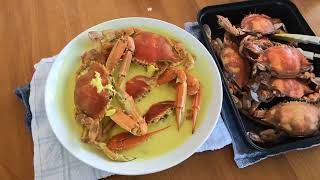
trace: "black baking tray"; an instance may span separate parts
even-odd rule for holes
[[[209,41],[205,34],[203,27],[204,24],[208,24],[212,31],[212,36],[222,38],[225,31],[217,23],[216,15],[222,15],[229,18],[230,21],[234,24],[239,24],[244,16],[253,13],[265,14],[273,18],[280,18],[286,26],[288,32],[293,33],[311,35],[315,35],[297,8],[292,2],[285,0],[257,0],[253,1],[249,1],[227,4],[210,6],[206,7],[199,11],[198,16],[198,21],[202,34],[202,39],[204,44],[212,55],[218,66],[222,78],[222,82],[224,91],[223,106],[221,113],[225,121],[237,121],[238,129],[248,144],[259,150],[274,152],[280,152],[298,148],[307,147],[320,143],[320,135],[301,138],[290,138],[278,144],[257,144],[247,137],[247,131],[258,132],[268,127],[259,124],[253,121],[239,112],[234,103],[228,88],[222,71],[223,67],[222,63],[215,53],[213,49],[210,45]],[[320,53],[318,48],[313,45],[299,45],[302,49]],[[316,76],[320,76],[320,66],[319,62],[314,62]],[[229,131],[233,130],[228,127]]]

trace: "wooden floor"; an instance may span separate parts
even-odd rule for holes
[[[14,88],[30,81],[33,73],[33,65],[38,62],[40,58],[55,55],[63,48],[68,41],[84,30],[98,23],[120,17],[135,16],[141,16],[161,19],[182,27],[185,21],[195,21],[197,13],[200,9],[208,5],[232,2],[225,0],[152,0],[92,0],[88,1],[74,0],[1,0],[0,11],[0,70],[1,74],[0,81],[2,85],[0,89],[0,112],[2,116],[0,130],[0,179],[33,179],[33,147],[31,135],[25,128],[23,122],[24,110],[22,105],[13,94]],[[264,179],[268,180],[287,179],[293,180],[298,179],[320,179],[320,148],[315,148],[298,152],[294,152],[267,159],[262,162],[244,169],[238,169],[233,160],[233,149],[229,146],[221,150],[197,154],[175,167],[159,173],[143,176],[128,177],[124,176],[113,176],[109,179],[220,179]],[[315,32],[320,36],[320,0],[293,0],[298,7],[307,21]],[[147,11],[150,7],[153,11]]]

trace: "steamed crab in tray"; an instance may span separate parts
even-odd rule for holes
[[[228,18],[220,15],[217,16],[218,23],[225,31],[223,40],[212,36],[210,27],[204,24],[204,29],[209,40],[218,57],[222,62],[226,81],[235,104],[241,113],[253,120],[264,125],[269,128],[261,132],[256,133],[252,132],[247,132],[248,136],[254,141],[260,143],[277,143],[288,137],[302,137],[314,135],[318,133],[320,124],[320,110],[318,104],[320,100],[319,86],[320,82],[318,77],[314,73],[314,67],[311,60],[307,59],[304,55],[302,50],[296,47],[297,43],[293,42],[287,44],[283,44],[276,40],[277,35],[283,36],[287,36],[286,29],[280,19],[272,18],[263,14],[251,14],[244,17],[239,26],[233,25]],[[288,35],[294,38],[294,35]]]
[[[83,142],[91,144],[106,154],[109,159],[116,161],[130,161],[136,157],[129,157],[121,154],[121,150],[128,149],[139,145],[143,143],[152,136],[173,127],[165,126],[154,131],[150,131],[148,127],[151,123],[156,123],[166,118],[171,111],[175,112],[176,125],[177,132],[187,116],[192,122],[192,129],[190,129],[190,134],[195,131],[197,117],[200,109],[200,81],[189,73],[195,63],[195,59],[193,55],[187,51],[181,43],[159,34],[132,27],[130,28],[89,32],[89,38],[95,43],[95,48],[83,53],[81,57],[81,65],[77,72],[74,97],[76,109],[75,118],[83,127],[81,138]],[[141,112],[136,103],[146,97],[150,91],[164,84],[172,83],[172,93],[176,96],[175,100],[167,100],[158,102],[151,105],[146,112]],[[138,75],[126,81],[126,77],[133,63],[145,67],[147,73]],[[116,126],[121,127],[124,131],[112,136],[108,133]],[[191,97],[192,104],[190,110],[186,109],[187,96]]]

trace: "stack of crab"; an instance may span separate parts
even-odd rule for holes
[[[224,39],[212,38],[210,29],[208,25],[204,25],[204,29],[210,41],[212,46],[223,63],[224,67],[224,74],[234,101],[239,110],[245,115],[271,128],[259,133],[248,132],[249,137],[253,140],[259,143],[263,143],[270,142],[274,143],[282,140],[286,137],[297,137],[310,136],[316,134],[319,128],[320,112],[316,103],[320,101],[319,86],[319,79],[313,72],[313,66],[299,50],[294,43],[289,44],[283,44],[270,40],[271,36],[277,33],[282,33],[286,32],[285,26],[280,19],[276,19],[262,14],[251,14],[244,17],[239,26],[232,25],[228,18],[218,15],[218,24],[225,29]],[[261,104],[276,104],[268,109],[261,109]]]
[[[135,158],[122,155],[119,151],[137,146],[156,133],[169,127],[166,127],[152,132],[148,132],[148,124],[153,123],[165,118],[169,112],[175,109],[177,128],[179,129],[184,118],[185,107],[187,95],[191,96],[192,100],[192,108],[190,111],[190,119],[192,119],[192,133],[194,132],[197,117],[200,107],[200,82],[187,72],[193,67],[195,58],[184,47],[181,43],[158,34],[131,27],[126,29],[97,31],[89,32],[89,38],[96,44],[94,49],[84,52],[81,58],[81,65],[77,72],[76,79],[76,84],[74,94],[74,100],[76,108],[75,119],[83,126],[83,130],[81,138],[83,142],[91,144],[104,152],[111,160],[118,161],[129,161]],[[139,110],[136,103],[155,87],[172,81],[175,81],[176,97],[175,101],[164,101],[153,104],[143,115]],[[123,84],[130,69],[131,62],[146,66],[149,72],[150,76],[140,75],[134,77]],[[116,135],[110,138],[108,134],[115,124],[116,125],[127,131]],[[119,70],[117,68],[118,64],[121,64]]]

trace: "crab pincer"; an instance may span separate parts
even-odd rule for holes
[[[200,91],[199,89],[198,93],[193,96],[192,101],[192,112],[191,116],[192,120],[192,133],[194,133],[196,124],[197,117],[200,109]]]
[[[149,107],[148,111],[144,114],[145,121],[149,124],[150,123],[157,122],[162,119],[166,118],[166,115],[172,111],[172,110],[175,106],[175,102],[173,101],[164,101],[156,103]]]
[[[123,150],[135,147],[136,146],[143,143],[144,142],[149,138],[157,133],[166,129],[170,127],[171,126],[167,126],[165,127],[152,132],[150,132],[144,135],[140,136],[135,136],[130,133],[126,132],[120,133],[110,138],[107,143],[107,147],[111,150]]]
[[[128,94],[133,97],[134,100],[138,100],[142,97],[146,95],[151,89],[154,83],[153,79],[146,76],[140,75],[138,75],[127,81],[125,85],[125,89]]]
[[[119,108],[117,108],[115,113],[109,117],[111,118],[111,119],[119,125],[119,126],[128,131],[132,134],[138,136],[144,134],[144,130],[142,130],[138,122],[125,113]]]
[[[182,123],[184,111],[185,111],[185,105],[187,94],[187,76],[184,70],[179,69],[175,68],[169,68],[158,78],[157,83],[159,85],[167,83],[175,79],[176,79],[176,99],[175,104],[176,110],[176,122],[178,130],[179,130]]]

